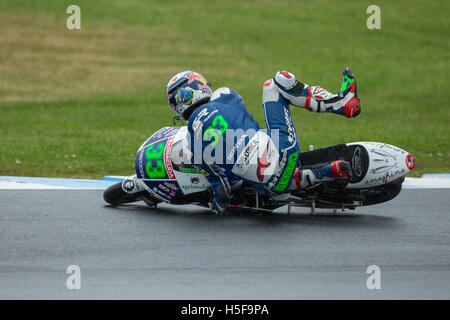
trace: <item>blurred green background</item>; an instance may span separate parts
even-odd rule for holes
[[[393,144],[410,152],[417,157],[417,167],[410,175],[417,176],[426,172],[450,172],[450,152],[448,100],[449,68],[449,1],[272,1],[170,1],[114,1],[98,0],[58,1],[0,0],[0,175],[79,177],[100,178],[105,175],[127,175],[133,173],[135,152],[144,140],[162,126],[171,125],[172,112],[166,103],[165,86],[172,75],[182,70],[192,69],[204,74],[215,88],[226,86],[233,88],[243,96],[249,110],[260,123],[264,124],[261,103],[262,83],[281,69],[294,72],[299,80],[337,92],[342,80],[341,71],[346,66],[350,66],[358,81],[358,93],[362,102],[362,114],[353,120],[330,114],[316,114],[300,109],[292,109],[295,123],[304,151],[311,143],[317,148],[339,143],[358,141],[378,141]],[[66,25],[66,9],[72,3],[81,7],[81,30],[67,30]],[[366,26],[366,9],[372,3],[381,7],[381,30],[369,30]]]

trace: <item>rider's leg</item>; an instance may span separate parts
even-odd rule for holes
[[[272,78],[264,82],[263,93],[263,104],[266,126],[271,137],[279,151],[279,168],[268,181],[266,188],[269,192],[274,192],[278,193],[293,189],[302,188],[306,188],[320,183],[324,181],[339,178],[344,178],[348,176],[349,168],[348,162],[342,161],[336,161],[318,168],[302,170],[298,168],[300,164],[298,160],[300,150],[300,146],[289,108],[288,102],[279,92]],[[298,180],[293,177],[298,175]]]
[[[317,112],[329,112],[343,115],[347,117],[356,117],[360,112],[360,101],[357,96],[357,88],[356,81],[350,69],[346,67],[343,72],[343,82],[340,90],[337,94],[333,94],[318,86],[311,87],[306,84],[301,83],[297,81],[292,73],[284,71],[277,72],[274,78],[275,85],[281,95],[291,104],[296,106],[305,108],[310,111]]]
[[[269,79],[264,83],[263,90],[263,104],[265,121],[268,133],[278,149],[279,153],[279,165],[277,170],[272,175],[266,184],[264,188],[270,192],[280,193],[285,191],[289,186],[293,180],[294,172],[295,168],[298,167],[298,162],[300,147],[298,139],[289,108],[289,103],[279,92],[274,83],[273,79]]]

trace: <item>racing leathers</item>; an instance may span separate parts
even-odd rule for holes
[[[231,184],[242,179],[249,184],[259,193],[275,194],[299,188],[307,188],[321,181],[345,175],[347,168],[344,163],[338,162],[310,170],[301,170],[299,161],[300,145],[290,112],[289,104],[304,107],[310,110],[334,112],[348,116],[357,116],[356,111],[351,114],[344,110],[349,101],[342,103],[348,93],[337,95],[314,96],[308,86],[297,82],[292,74],[283,71],[277,73],[274,79],[267,80],[263,87],[263,105],[266,129],[262,129],[247,110],[242,99],[233,89],[221,88],[215,91],[208,102],[197,108],[189,118],[188,125],[190,148],[193,154],[192,162],[209,181],[213,195],[209,203],[210,208],[217,214],[222,213],[226,208],[231,196]]]

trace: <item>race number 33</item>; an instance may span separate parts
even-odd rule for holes
[[[153,144],[148,147],[145,152],[145,157],[147,161],[146,164],[145,169],[147,176],[151,179],[156,179],[165,178],[166,174],[164,163],[162,159],[163,157],[165,144],[161,142],[157,144]]]

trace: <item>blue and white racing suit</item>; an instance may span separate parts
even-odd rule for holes
[[[226,202],[230,189],[229,183],[243,179],[256,189],[258,193],[282,193],[288,188],[292,181],[295,169],[298,165],[299,159],[300,146],[287,101],[274,86],[273,80],[267,80],[263,87],[263,103],[264,115],[267,129],[262,129],[247,110],[240,95],[228,88],[220,88],[214,92],[209,102],[201,106],[194,111],[188,121],[188,129],[190,136],[190,148],[193,153],[192,163],[207,177],[216,198],[220,198],[221,202]]]

